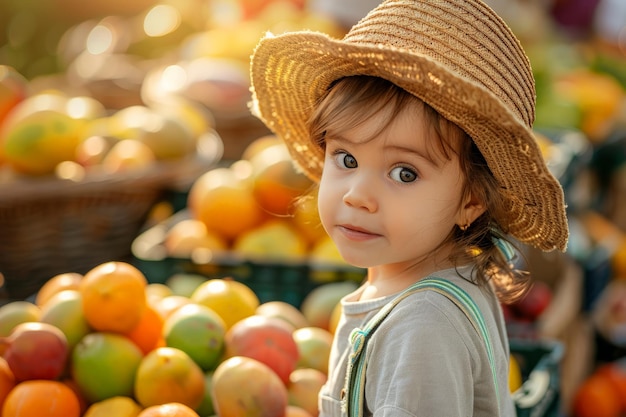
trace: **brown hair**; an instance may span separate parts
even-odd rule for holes
[[[457,266],[461,262],[472,260],[475,264],[477,285],[485,285],[491,280],[501,301],[510,302],[522,295],[527,287],[528,277],[525,272],[517,270],[503,255],[494,242],[495,238],[506,240],[506,200],[500,192],[500,186],[474,142],[463,130],[443,117],[426,103],[390,82],[381,78],[366,76],[349,76],[341,79],[332,84],[327,95],[322,98],[308,122],[310,137],[313,143],[324,149],[326,131],[339,133],[358,125],[388,106],[393,108],[387,121],[372,137],[376,136],[388,126],[407,104],[413,102],[421,106],[433,140],[428,151],[449,160],[452,154],[458,155],[460,166],[464,176],[463,192],[465,196],[472,195],[485,204],[487,210],[464,231],[456,226],[445,241],[454,243],[451,259]]]

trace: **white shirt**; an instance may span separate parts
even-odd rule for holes
[[[397,305],[374,333],[369,342],[365,389],[365,416],[386,417],[414,416],[443,417],[466,416],[516,416],[516,411],[508,389],[509,349],[504,320],[499,302],[491,288],[481,288],[457,275],[453,268],[432,275],[456,283],[469,294],[480,309],[489,332],[494,351],[500,397],[498,402],[491,369],[483,337],[473,328],[465,314],[448,298],[431,290],[412,294]],[[361,288],[342,299],[343,314],[337,329],[330,358],[330,371],[328,381],[320,393],[320,417],[341,417],[341,391],[344,387],[350,332],[356,327],[361,327],[381,308],[395,296],[357,302]],[[470,268],[465,266],[458,271],[468,276]]]

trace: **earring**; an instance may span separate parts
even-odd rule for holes
[[[471,223],[465,223],[467,224],[459,225],[460,230],[464,232],[469,228],[470,224]]]

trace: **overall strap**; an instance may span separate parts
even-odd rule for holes
[[[435,277],[427,277],[404,290],[395,298],[387,304],[370,320],[366,324],[363,329],[355,328],[351,333],[350,337],[352,350],[349,357],[345,384],[343,392],[343,415],[350,417],[358,417],[363,416],[366,364],[367,359],[366,348],[368,341],[373,333],[396,305],[408,296],[416,292],[427,290],[436,292],[445,296],[461,309],[467,317],[478,334],[482,336],[484,340],[490,364],[497,397],[499,402],[499,390],[491,340],[481,313],[474,301],[463,289],[450,281]]]

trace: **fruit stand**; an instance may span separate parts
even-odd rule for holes
[[[54,0],[34,11],[30,2],[7,1],[0,8],[0,42],[0,417],[35,415],[74,417],[163,417],[167,406],[180,416],[231,417],[217,412],[262,394],[263,406],[287,417],[317,417],[317,392],[325,380],[329,349],[338,316],[338,300],[361,284],[366,271],[346,265],[320,224],[310,180],[294,168],[285,147],[249,111],[248,57],[262,34],[307,28],[340,37],[346,28],[301,0],[183,0],[99,1]],[[564,187],[571,229],[567,252],[543,254],[524,247],[524,264],[535,284],[524,298],[503,308],[511,341],[511,388],[519,416],[554,417],[626,417],[626,47],[608,19],[607,3],[617,12],[619,1],[599,0],[594,21],[576,22],[556,0],[552,8],[520,1],[511,9],[494,0],[492,5],[508,21],[528,51],[537,83],[536,134],[549,167]],[[277,348],[260,355],[252,348],[260,340],[270,340]]]

